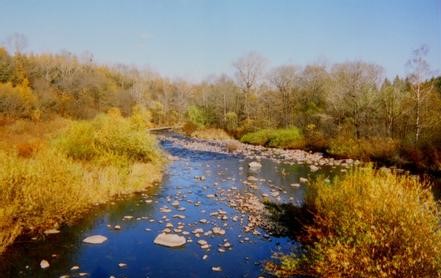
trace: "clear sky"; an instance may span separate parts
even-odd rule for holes
[[[23,33],[27,38],[29,43],[26,50],[34,52],[56,52],[67,50],[77,54],[87,51],[92,52],[98,62],[133,64],[142,67],[147,65],[164,75],[199,80],[211,74],[232,72],[232,61],[250,51],[255,51],[269,59],[272,66],[287,63],[303,65],[316,62],[332,63],[359,60],[380,64],[385,68],[388,76],[406,73],[405,64],[412,50],[425,43],[430,49],[428,60],[434,70],[441,71],[441,0],[252,0],[147,0],[143,1],[129,0],[0,0],[0,42],[13,33]]]

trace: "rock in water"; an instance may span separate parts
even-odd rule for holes
[[[178,247],[182,246],[186,244],[186,241],[185,237],[174,234],[171,234],[161,233],[154,239],[154,243],[160,245],[168,247]]]
[[[49,267],[50,265],[48,261],[46,260],[42,260],[40,263],[40,267],[43,269],[45,269]]]
[[[222,229],[218,227],[213,227],[212,230],[213,234],[216,235],[223,235],[225,234],[225,230]]]
[[[104,243],[107,239],[105,236],[99,235],[93,235],[88,237],[83,240],[84,243],[95,244],[100,244]]]
[[[250,163],[249,164],[249,168],[252,169],[256,170],[261,168],[262,167],[261,163],[254,161]]]
[[[49,229],[45,231],[44,230],[44,234],[49,235],[53,234],[57,234],[61,232],[60,231],[56,229]]]
[[[222,270],[223,269],[219,266],[215,266],[217,267],[212,267],[212,271],[217,272],[221,272]]]

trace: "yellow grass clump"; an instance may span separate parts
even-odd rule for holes
[[[0,127],[0,133],[5,135],[0,141],[0,209],[0,254],[21,234],[38,232],[74,221],[94,204],[104,202],[116,195],[126,194],[143,190],[161,179],[164,160],[154,137],[147,133],[142,126],[133,124],[133,120],[112,114],[102,115],[90,121],[65,121],[58,126],[57,132],[47,130],[47,124],[22,121]],[[14,144],[8,140],[18,139],[19,144]],[[37,129],[34,124],[42,128]]]
[[[306,204],[314,215],[314,224],[306,226],[306,234],[299,239],[303,246],[302,251],[281,258],[281,264],[267,263],[268,269],[279,276],[303,275],[317,277],[441,277],[441,246],[440,209],[439,204],[435,201],[428,185],[419,182],[417,178],[405,175],[399,175],[387,170],[375,170],[370,167],[355,169],[346,176],[328,183],[324,180],[319,180],[312,184],[307,195]]]

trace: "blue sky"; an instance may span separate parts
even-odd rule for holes
[[[287,62],[302,65],[318,62],[332,63],[359,60],[380,64],[384,67],[388,76],[406,73],[405,64],[412,50],[424,43],[430,47],[428,60],[434,70],[441,71],[441,0],[272,0],[159,0],[155,1],[91,0],[0,0],[1,13],[0,20],[0,42],[13,33],[23,33],[29,41],[27,51],[38,52],[56,52],[67,50],[77,54],[87,51],[92,52],[98,62],[111,64],[118,63],[132,64],[140,67],[148,66],[164,75],[199,80],[211,74],[231,73],[234,60],[250,51],[255,51],[269,59],[273,67]]]

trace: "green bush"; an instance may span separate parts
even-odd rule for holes
[[[256,145],[261,145],[270,147],[289,148],[302,148],[304,145],[304,140],[303,135],[300,129],[293,127],[294,128],[280,129],[264,129],[254,132],[246,134],[240,139],[241,142]]]
[[[305,202],[314,215],[314,224],[305,227],[306,234],[299,239],[303,246],[303,251],[292,255],[281,257],[281,264],[268,263],[267,268],[278,276],[306,275],[316,277],[441,277],[441,246],[440,209],[439,204],[435,201],[428,185],[420,183],[416,177],[398,175],[388,170],[375,170],[370,167],[353,169],[349,174],[340,180],[336,179],[331,183],[327,183],[324,179],[320,179],[310,185]]]
[[[270,133],[273,131],[269,129],[262,129],[264,130],[255,131],[257,132],[248,133],[242,136],[240,140],[241,142],[256,145],[262,145],[262,146],[266,145],[269,141],[270,137]]]

